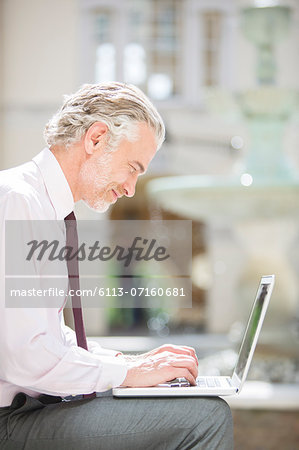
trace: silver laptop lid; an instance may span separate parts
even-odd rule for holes
[[[243,384],[246,379],[251,362],[263,322],[267,309],[273,288],[275,277],[273,274],[268,276],[263,276],[259,285],[256,296],[250,315],[247,326],[240,349],[239,354],[232,379],[236,383],[240,390]]]

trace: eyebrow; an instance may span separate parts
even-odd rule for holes
[[[135,161],[131,161],[139,167],[139,171],[142,173],[145,173],[145,169],[143,165],[143,164],[138,161],[137,161],[133,160]]]

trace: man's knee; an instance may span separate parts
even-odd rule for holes
[[[198,417],[205,418],[209,417],[213,417],[213,414],[217,416],[218,421],[231,423],[232,419],[231,411],[229,406],[222,398],[218,397],[199,397],[190,399],[186,398],[186,405],[192,400],[192,405],[190,405],[193,410],[197,411]]]
[[[217,398],[215,404],[215,408],[210,416],[210,428],[207,434],[207,444],[206,448],[213,449],[215,448],[223,450],[233,450],[233,421],[231,411],[229,406],[222,398]]]
[[[216,412],[217,417],[219,417],[219,420],[224,424],[228,424],[226,425],[232,427],[232,415],[231,410],[229,406],[226,401],[220,398],[216,399],[218,400]]]
[[[220,398],[214,397],[207,397],[205,398],[198,398],[186,399],[186,403],[189,399],[189,408],[192,408],[193,412],[189,423],[188,432],[180,446],[178,447],[183,449],[188,448],[211,450],[217,449],[220,450],[233,450],[233,425],[231,412],[227,403]]]

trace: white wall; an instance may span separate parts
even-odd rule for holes
[[[43,127],[48,118],[61,102],[62,94],[74,91],[77,87],[77,74],[78,60],[76,56],[78,35],[77,27],[78,23],[78,13],[76,0],[2,0],[2,19],[3,23],[2,34],[3,40],[2,67],[3,86],[4,132],[1,153],[2,167],[8,167],[26,161],[39,151],[44,144],[42,134]]]

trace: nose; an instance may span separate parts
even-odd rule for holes
[[[130,177],[123,185],[124,193],[125,191],[125,196],[129,197],[133,197],[135,193],[136,181],[137,183],[137,177]]]

